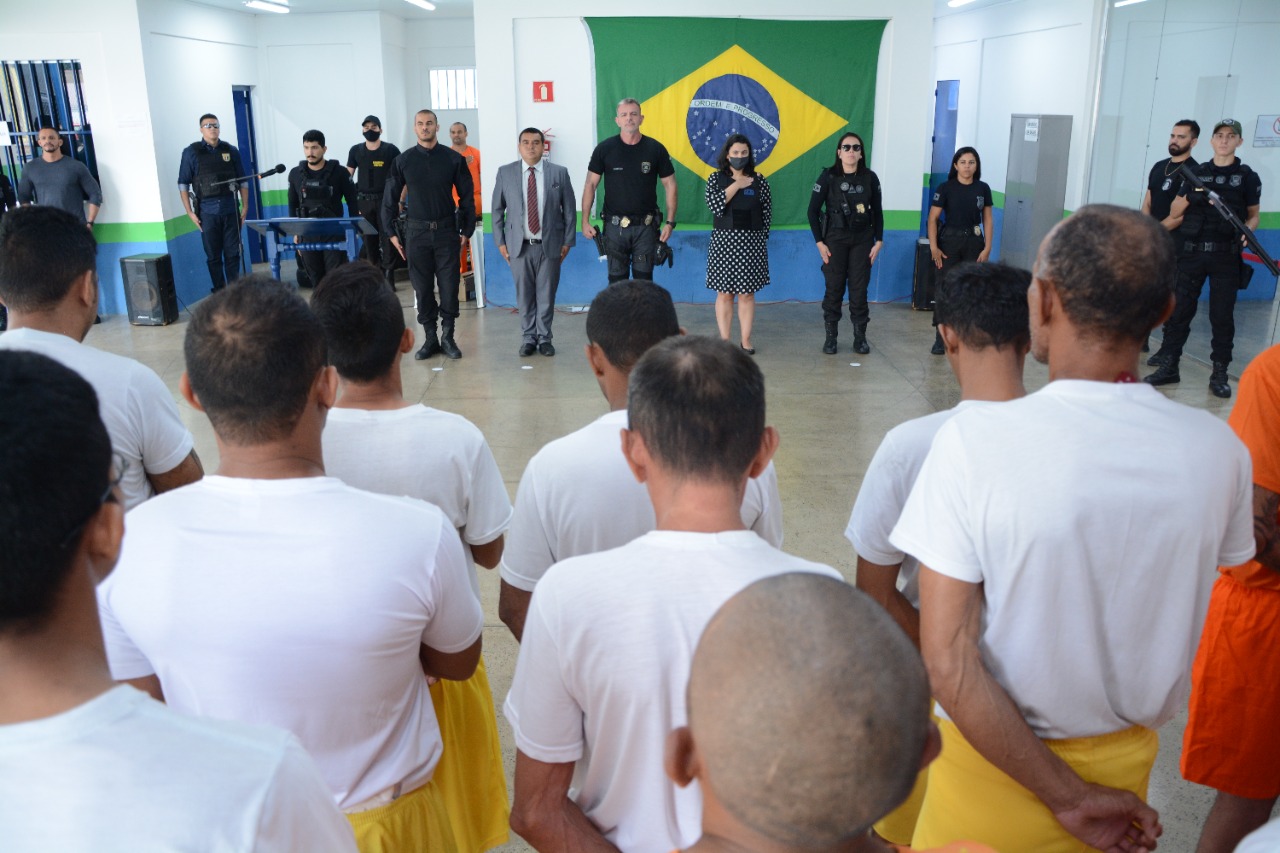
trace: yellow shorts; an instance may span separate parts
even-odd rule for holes
[[[346,816],[354,831],[356,842],[360,853],[404,853],[422,851],[433,853],[453,853],[458,850],[444,804],[433,781],[384,806]]]
[[[919,814],[923,803],[927,787],[929,769],[925,768],[918,773],[913,787],[907,799],[893,811],[872,826],[879,836],[892,844],[901,846],[909,845],[912,841]]]
[[[950,721],[940,722],[943,745],[940,757],[929,767],[929,783],[911,847],[918,848],[940,847],[961,837],[985,844],[1005,853],[1032,851],[1036,853],[1077,853],[1091,849],[1069,834],[1037,797],[981,756]],[[1150,773],[1159,746],[1157,733],[1139,725],[1124,730],[1094,737],[1043,741],[1046,746],[1086,781],[1130,791],[1145,801]]]
[[[473,677],[462,682],[441,680],[430,688],[444,748],[432,778],[451,822],[458,849],[462,853],[482,853],[509,840],[509,807],[493,699],[482,658]]]

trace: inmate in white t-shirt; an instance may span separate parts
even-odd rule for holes
[[[896,426],[886,434],[867,468],[844,535],[859,556],[869,562],[885,566],[901,563],[896,586],[914,607],[919,608],[918,561],[893,546],[889,538],[939,428],[958,412],[975,405],[983,405],[986,401],[962,401],[954,408],[910,420]]]
[[[551,565],[568,558],[618,547],[655,528],[656,520],[646,487],[635,479],[622,452],[620,433],[628,424],[626,409],[607,413],[585,427],[544,446],[528,463],[519,486],[511,527],[500,568],[501,578],[515,588],[531,592]],[[743,523],[775,547],[782,547],[782,510],[775,470],[771,462],[760,476],[748,481],[742,508]]]
[[[114,448],[127,462],[121,483],[126,508],[132,508],[153,495],[154,491],[146,475],[167,473],[177,467],[193,449],[193,437],[181,420],[172,395],[154,371],[135,360],[97,349],[60,334],[22,327],[0,335],[0,349],[33,351],[48,357],[75,371],[93,386],[99,400],[100,413]]]
[[[969,583],[982,583],[985,605],[981,643],[984,661],[1040,738],[1093,737],[1139,724],[1155,730],[1186,704],[1190,670],[1218,565],[1240,564],[1253,554],[1251,462],[1246,448],[1225,424],[1210,414],[1172,402],[1148,385],[1058,379],[1032,395],[997,406],[978,407],[956,415],[940,429],[890,541],[933,571]]]
[[[63,714],[0,727],[0,847],[7,853],[48,853],[52,851],[222,850],[267,853],[302,851],[354,853],[356,846],[350,825],[338,810],[314,763],[292,736],[282,730],[188,717],[173,711],[131,687],[121,685]]]
[[[418,652],[423,644],[444,653],[464,652],[481,635],[482,612],[468,580],[469,572],[455,528],[439,509],[422,501],[364,493],[329,477],[256,480],[212,476],[144,503],[128,514],[120,565],[98,588],[109,661],[117,680],[158,675],[168,704],[174,709],[210,717],[276,725],[293,732],[316,761],[342,809],[362,804],[398,784],[407,792],[428,782],[441,751],[439,731]]]
[[[655,530],[619,548],[558,562],[541,580],[532,597],[512,686],[503,710],[513,729],[517,747],[529,757],[548,763],[577,762],[571,795],[587,816],[623,853],[665,853],[691,845],[701,834],[701,795],[696,785],[678,789],[662,771],[666,733],[686,723],[686,689],[692,656],[705,625],[728,598],[759,579],[792,572],[814,572],[841,579],[834,569],[779,552],[750,530],[711,534]]]

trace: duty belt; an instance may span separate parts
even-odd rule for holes
[[[358,192],[358,197],[363,198],[381,198],[384,194],[381,192],[371,191],[369,192]]]
[[[1207,253],[1231,251],[1239,247],[1231,242],[1188,242],[1183,242],[1182,249],[1185,252],[1205,252]]]
[[[621,216],[612,216],[608,219],[610,223],[621,227],[626,228],[634,224],[650,225],[656,221],[658,215],[652,214],[631,216],[627,215]]]
[[[982,237],[981,225],[974,225],[971,230],[957,226],[943,226],[942,233],[943,236],[973,236]]]
[[[427,230],[434,231],[446,226],[452,227],[456,227],[456,222],[454,216],[450,216],[434,221],[415,219],[410,218],[406,220],[409,226],[415,226]]]

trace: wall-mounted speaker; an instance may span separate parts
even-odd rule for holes
[[[179,315],[171,259],[169,254],[139,254],[121,258],[121,268],[129,320],[133,325],[166,325],[176,321]]]

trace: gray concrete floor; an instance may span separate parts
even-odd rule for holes
[[[868,335],[873,352],[859,357],[850,352],[851,328],[842,323],[839,355],[823,356],[820,310],[816,304],[760,304],[753,338],[768,387],[769,419],[783,438],[775,461],[785,510],[785,549],[801,557],[834,565],[852,581],[855,557],[842,534],[865,469],[885,432],[900,422],[956,404],[959,390],[944,358],[928,353],[933,336],[929,315],[899,304],[873,306]],[[526,460],[546,442],[588,423],[607,409],[583,357],[585,314],[564,312],[555,319],[557,357],[518,358],[519,320],[510,310],[476,309],[469,303],[458,322],[456,338],[465,358],[451,362],[437,356],[423,363],[405,359],[402,370],[407,397],[471,418],[486,434],[513,499]],[[136,358],[155,369],[173,392],[207,470],[217,469],[218,453],[208,420],[181,400],[176,388],[183,368],[182,340],[188,315],[184,310],[179,321],[167,327],[133,327],[121,316],[108,317],[88,334],[88,344]],[[1165,829],[1161,850],[1192,851],[1212,793],[1182,780],[1177,765],[1185,713],[1161,729],[1161,750],[1153,773],[1150,800],[1161,813]],[[481,571],[485,614],[484,652],[496,704],[500,707],[511,681],[518,646],[497,617],[498,573]],[[1233,400],[1217,400],[1207,391],[1208,367],[1184,359],[1181,384],[1165,388],[1171,398],[1226,418]],[[717,334],[711,305],[678,305],[679,320],[693,334]],[[1026,372],[1027,388],[1034,391],[1048,381],[1045,367],[1029,361]],[[514,757],[510,730],[498,714],[509,779]],[[412,293],[403,281],[398,292],[412,324]],[[515,838],[500,850],[529,850]]]

